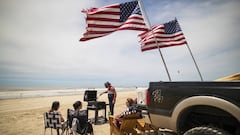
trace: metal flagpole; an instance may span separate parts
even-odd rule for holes
[[[156,37],[155,37],[151,28],[151,26],[148,18],[146,14],[145,13],[145,12],[142,6],[141,0],[138,0],[139,5],[141,12],[142,12],[144,21],[147,23],[147,26],[150,30],[154,38],[155,42],[156,43],[161,57],[164,64],[164,66],[166,70],[169,80],[170,82],[171,80],[171,78],[169,73],[164,59],[161,51],[158,43]]]
[[[186,45],[188,49],[193,60],[196,68],[200,77],[201,81],[203,81],[203,79],[197,64],[194,57],[193,56],[192,52],[187,42]],[[177,20],[177,18],[174,19]],[[180,24],[179,25],[180,27]]]
[[[197,64],[194,58],[190,48],[188,44],[186,42],[186,45],[190,53],[195,64],[197,70],[201,79],[202,82],[203,80],[203,79]]]

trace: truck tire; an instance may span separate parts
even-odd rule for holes
[[[196,127],[189,130],[184,133],[184,135],[230,135],[230,134],[223,130],[218,128],[214,127],[200,126],[202,127]]]

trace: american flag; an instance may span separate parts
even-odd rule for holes
[[[80,41],[84,41],[105,36],[115,31],[120,30],[134,30],[145,31],[148,29],[145,23],[140,10],[138,3],[138,1],[133,1],[129,2],[107,6],[100,8],[93,8],[86,10],[81,11],[85,13],[86,13],[86,20],[87,26],[86,30],[87,30],[83,35],[83,36],[80,40]]]
[[[141,50],[144,51],[160,48],[174,46],[187,44],[187,42],[181,29],[179,24],[177,20],[176,19],[167,23],[155,26],[152,27],[151,31],[146,31],[138,35],[141,39],[140,41],[141,45]]]

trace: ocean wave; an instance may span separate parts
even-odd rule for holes
[[[46,89],[42,90],[36,89],[27,90],[21,89],[23,90],[18,89],[12,90],[1,90],[0,93],[0,99],[7,99],[24,98],[40,97],[55,96],[74,95],[79,94],[85,94],[83,93],[87,90],[97,90],[98,94],[99,93],[106,90],[105,88],[94,88],[88,89],[84,88],[80,88],[78,89]],[[116,88],[116,91],[129,91],[140,89],[138,88]]]

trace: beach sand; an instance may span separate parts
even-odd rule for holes
[[[72,105],[75,101],[79,100],[83,102],[83,109],[86,109],[87,103],[83,101],[83,95],[69,95],[67,96],[62,96],[44,97],[34,98],[12,99],[0,100],[0,133],[3,135],[44,135],[44,124],[43,113],[49,110],[53,101],[60,101],[60,110],[66,120],[67,116],[67,108],[73,109]],[[137,91],[117,91],[117,100],[115,106],[115,114],[119,113],[126,109],[125,102],[128,97],[135,99],[137,96]],[[109,135],[109,123],[104,123],[106,124],[93,125],[95,135]],[[108,104],[107,93],[98,98],[98,101],[106,101]],[[89,111],[89,118],[93,118],[94,114],[94,111]],[[47,129],[46,135],[51,134],[50,129]],[[103,110],[99,112],[99,115],[105,115]],[[107,113],[109,110],[109,106],[107,106]]]

